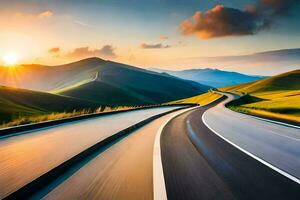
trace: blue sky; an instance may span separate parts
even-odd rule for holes
[[[240,12],[241,16],[250,15],[245,7],[252,4],[258,8],[260,3],[267,0],[225,0],[221,1],[215,0],[206,1],[196,0],[126,0],[71,0],[62,1],[54,0],[29,0],[25,1],[17,0],[0,1],[0,25],[1,29],[0,36],[0,41],[3,45],[0,49],[0,54],[4,54],[8,51],[15,51],[20,54],[23,62],[33,62],[51,64],[59,64],[82,58],[72,57],[66,55],[80,55],[81,50],[83,57],[94,55],[118,61],[143,67],[151,67],[155,66],[175,69],[200,66],[204,63],[188,63],[188,58],[201,57],[209,57],[250,54],[256,52],[279,49],[300,47],[300,15],[297,11],[300,4],[298,0],[289,0],[293,6],[287,13],[269,16],[267,20],[272,19],[271,28],[262,28],[257,24],[266,19],[256,19],[252,20],[256,27],[248,29],[246,24],[246,30],[216,32],[216,27],[208,31],[204,19],[210,20],[210,16],[207,11],[211,11],[219,4],[221,12]],[[195,16],[197,11],[201,12],[201,21],[196,25],[184,26],[183,31],[179,28],[183,22]],[[105,45],[109,45],[107,54],[100,54],[101,50]],[[58,48],[57,52],[48,53],[50,48]],[[244,24],[250,20],[241,22],[241,28],[245,29]],[[268,13],[263,11],[256,11],[260,14]],[[274,2],[285,0],[270,0]],[[33,48],[28,50],[28,44]],[[185,30],[189,34],[182,34]]]

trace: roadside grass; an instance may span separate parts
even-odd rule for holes
[[[272,110],[273,111],[264,110],[255,108],[251,108],[240,106],[228,106],[228,108],[234,111],[247,114],[255,114],[261,116],[272,117],[285,120],[289,120],[293,121],[300,122],[300,112],[298,111],[297,115],[285,114],[277,113]]]
[[[264,98],[263,99],[262,101],[255,102],[251,102],[247,104],[243,105],[244,107],[261,109],[270,110],[271,112],[286,113],[291,113],[300,114],[300,90],[296,90],[298,91],[293,91],[283,92],[279,94],[270,94],[266,93],[262,94],[254,94],[255,96],[254,97]]]
[[[218,99],[223,96],[221,94],[215,93],[211,91],[208,92],[200,95],[199,95],[192,97],[179,100],[170,102],[166,104],[180,104],[191,103],[198,104],[202,106],[206,105]]]
[[[89,114],[100,113],[110,112],[115,111],[128,110],[136,108],[137,107],[129,107],[125,106],[111,107],[106,106],[104,107],[100,107],[94,110],[90,109],[87,109],[75,110],[71,112],[57,112],[53,113],[36,115],[28,116],[20,116],[16,118],[15,118],[8,122],[4,122],[4,123],[0,125],[0,128],[4,128],[34,123],[49,121],[72,117]]]
[[[247,113],[251,114],[251,113],[260,115],[273,117],[283,119],[287,119],[295,121],[300,122],[300,90],[293,91],[285,91],[254,93],[232,103],[227,107],[238,112]]]
[[[223,87],[222,88],[218,88],[219,91],[230,92],[241,96],[242,95],[246,92],[248,92],[243,89],[251,84],[252,83],[245,83],[243,84],[236,85]]]
[[[221,91],[231,92],[237,94],[247,93],[248,95],[236,101],[229,104],[227,107],[235,111],[244,113],[261,115],[263,116],[272,117],[280,119],[285,119],[300,122],[300,70],[290,72],[254,82],[220,88],[218,89]]]

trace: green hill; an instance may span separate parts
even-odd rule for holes
[[[300,122],[300,70],[296,70],[286,73],[282,74],[255,82],[221,88],[220,89],[221,91],[225,91],[237,93],[248,93],[248,96],[239,100],[234,103],[232,108],[241,112],[245,112],[277,118],[290,120]]]
[[[26,65],[21,66],[10,69],[4,67],[0,67],[0,85],[10,86],[46,92],[84,99],[102,104],[115,105],[122,105],[153,104],[162,103],[193,96],[206,92],[210,87],[168,75],[150,71],[127,65],[104,60],[97,58],[91,58],[64,65],[56,66]]]
[[[30,116],[37,115],[46,114],[54,112],[73,111],[75,109],[92,108],[96,108],[100,106],[99,104],[83,100],[46,93],[8,87],[0,86],[0,122],[2,123],[5,121],[10,121],[21,116]]]
[[[74,97],[83,98],[91,101],[100,102],[103,104],[115,105],[138,104],[145,103],[145,100],[141,99],[122,89],[102,82],[95,81],[87,84],[84,84],[80,86],[61,92],[61,94]]]
[[[293,71],[282,74],[268,78],[258,81],[246,84],[244,84],[242,88],[238,90],[243,91],[249,93],[254,93],[269,92],[274,91],[295,90],[299,90],[300,88],[300,70],[296,70],[294,71]]]
[[[88,82],[93,80],[97,72],[97,68],[106,62],[106,61],[96,58],[91,58],[68,64],[56,66],[30,65],[21,65],[13,68],[1,67],[0,65],[0,85],[13,87],[32,90],[37,91],[49,92],[55,90],[59,90],[65,88],[71,87],[78,84]]]
[[[109,62],[98,68],[98,76],[95,80],[61,92],[61,94],[80,98],[84,97],[84,98],[106,104],[130,105],[135,104],[154,104],[161,103],[192,96],[206,91],[209,87],[174,77],[129,66],[113,62]]]

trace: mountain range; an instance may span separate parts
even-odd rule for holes
[[[250,54],[231,56],[206,57],[197,57],[187,58],[187,62],[188,61],[194,65],[208,66],[211,68],[218,68],[222,67],[222,70],[231,71],[238,71],[242,73],[251,74],[262,74],[266,75],[271,76],[283,73],[290,71],[300,69],[300,48],[296,48],[294,49],[283,49],[268,51],[261,52]]]
[[[214,87],[220,87],[250,82],[264,78],[266,77],[261,76],[253,76],[239,73],[235,72],[224,71],[216,69],[208,69],[210,68],[202,69],[193,69],[178,71],[164,70],[155,68],[151,68],[151,70],[158,72],[167,74],[178,77],[184,79],[191,80],[197,82],[201,84],[208,85]]]

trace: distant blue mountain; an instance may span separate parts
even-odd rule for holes
[[[170,75],[178,77],[183,79],[195,81],[196,82],[214,87],[221,87],[225,86],[250,82],[264,78],[266,77],[262,76],[255,76],[243,74],[235,72],[224,71],[216,69],[212,69],[208,68],[204,69],[193,69],[178,71],[165,70],[154,68],[150,70],[162,73],[166,73]]]
[[[222,66],[223,69],[231,71],[237,69],[239,69],[241,73],[252,74],[262,74],[271,76],[281,74],[290,71],[296,70],[300,68],[300,47],[295,49],[282,49],[278,50],[261,52],[245,55],[229,56],[207,57],[192,57],[190,58],[193,63],[197,63],[201,66]]]

